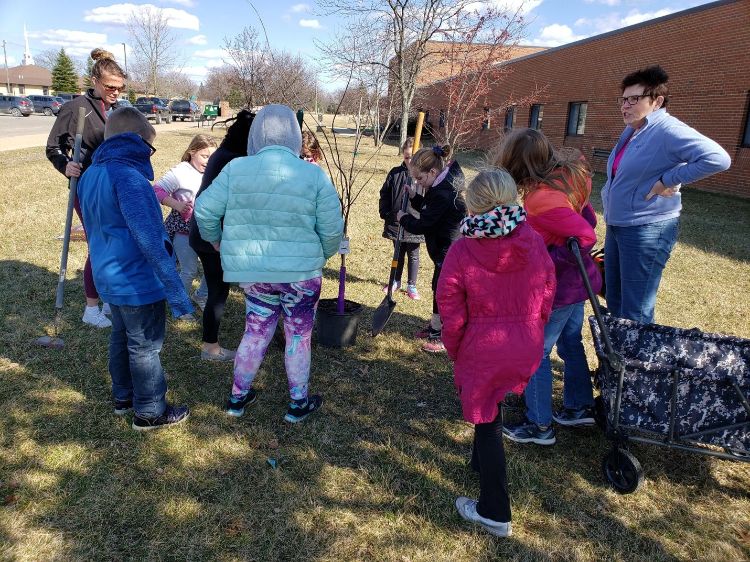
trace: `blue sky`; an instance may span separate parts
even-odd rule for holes
[[[129,14],[139,5],[151,5],[168,10],[171,26],[177,39],[183,70],[199,83],[210,67],[222,65],[223,54],[221,48],[224,38],[234,36],[245,26],[250,25],[260,29],[258,17],[247,0],[152,0],[148,2],[109,2],[105,0],[67,0],[56,4],[57,10],[29,9],[32,4],[10,0],[1,0],[3,19],[0,25],[0,40],[5,39],[9,66],[20,64],[24,50],[23,25],[27,27],[31,54],[64,46],[71,55],[83,57],[95,47],[108,47],[119,59],[123,52],[122,42],[129,43],[125,23]],[[522,44],[556,46],[709,2],[693,0],[491,0],[495,4],[515,6],[523,3],[529,25]],[[252,0],[262,19],[272,45],[307,58],[314,66],[316,57],[315,39],[324,40],[337,29],[337,17],[326,17],[318,14],[314,1],[284,0]]]

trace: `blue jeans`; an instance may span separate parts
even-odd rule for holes
[[[162,300],[152,304],[137,306],[129,306],[110,304],[112,315],[112,329],[109,350],[109,370],[112,381],[112,393],[115,400],[125,401],[132,399],[134,409],[137,415],[147,418],[159,417],[167,407],[165,397],[167,386],[159,356],[165,336],[166,302]]]
[[[193,250],[189,244],[189,235],[178,233],[174,235],[173,246],[176,257],[180,267],[180,277],[189,296],[192,289],[192,281],[197,275],[199,259],[197,253]],[[195,293],[197,297],[203,298],[207,298],[208,292],[205,276],[202,276],[199,287]]]
[[[549,426],[552,422],[552,371],[550,357],[553,346],[557,345],[558,354],[564,362],[564,383],[563,404],[565,408],[576,409],[590,407],[594,404],[590,372],[587,363],[581,335],[585,304],[581,302],[553,310],[544,331],[544,354],[541,364],[530,380],[524,394],[527,408],[527,418],[539,426]]]
[[[653,323],[656,298],[663,271],[678,237],[679,225],[679,217],[643,225],[623,227],[607,225],[604,251],[605,251],[606,300],[608,309],[614,316],[644,323]]]

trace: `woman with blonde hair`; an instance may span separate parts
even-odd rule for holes
[[[465,199],[469,215],[461,223],[460,230],[463,237],[452,245],[445,258],[437,288],[437,299],[442,321],[442,340],[449,356],[454,362],[454,380],[460,398],[464,419],[475,425],[471,465],[480,474],[480,492],[478,501],[462,496],[455,501],[461,517],[484,528],[495,536],[505,537],[511,534],[511,517],[502,434],[502,420],[497,407],[507,393],[521,393],[541,361],[544,338],[544,326],[550,312],[555,288],[554,268],[541,237],[527,224],[525,210],[517,203],[518,194],[512,177],[503,169],[481,171],[466,189]]]
[[[104,140],[104,128],[108,116],[117,106],[118,95],[125,91],[126,74],[114,59],[113,54],[102,49],[94,49],[90,55],[94,62],[91,72],[92,87],[83,95],[77,97],[62,106],[48,137],[46,148],[46,155],[56,169],[67,178],[79,177],[91,163],[94,152]],[[99,309],[99,295],[94,284],[89,255],[84,266],[84,287],[86,303],[82,321],[97,328],[106,328],[111,326],[111,321],[104,315],[109,314],[109,306],[105,303],[103,309]],[[86,108],[86,121],[83,133],[81,149],[81,163],[72,162],[80,106]],[[75,210],[85,229],[77,196],[74,203]]]

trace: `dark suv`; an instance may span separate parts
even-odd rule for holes
[[[0,112],[5,113],[9,113],[16,117],[23,116],[28,117],[34,110],[33,102],[27,97],[23,96],[9,95],[0,95]]]
[[[194,102],[189,100],[181,99],[179,100],[175,100],[170,103],[170,109],[172,113],[172,119],[174,120],[178,119],[185,121],[186,119],[194,122],[201,116],[201,108]]]
[[[31,99],[34,104],[34,111],[49,116],[55,115],[56,116],[62,106],[62,103],[52,96],[46,95],[29,95],[28,98]]]

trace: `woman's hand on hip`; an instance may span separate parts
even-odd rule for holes
[[[668,187],[660,180],[658,179],[644,199],[649,200],[656,196],[667,197],[671,197],[679,192],[680,186]]]

